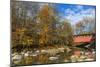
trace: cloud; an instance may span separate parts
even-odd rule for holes
[[[75,6],[77,7],[73,9],[71,8],[67,8],[65,11],[65,16],[64,14],[63,18],[70,20],[71,24],[74,24],[81,20],[85,17],[95,17],[95,9],[93,8],[84,9],[84,7],[82,6]],[[79,12],[76,12],[77,11]]]
[[[95,16],[95,10],[91,8],[89,9],[80,11],[81,14],[88,15]]]
[[[83,9],[83,6],[79,5],[75,7],[80,10]]]
[[[65,14],[74,15],[76,13],[70,9],[66,9],[65,12]]]

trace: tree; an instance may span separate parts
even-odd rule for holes
[[[34,7],[35,8],[39,7],[35,4],[31,4],[31,5],[29,4],[32,2],[28,2],[28,4],[27,4],[24,2],[20,2],[12,1],[11,6],[12,8],[11,9],[12,13],[11,11],[12,15],[11,14],[12,19],[12,48],[15,48],[19,50],[20,52],[19,48],[23,49],[25,47],[29,47],[37,43],[34,43],[36,41],[37,42],[37,36],[39,36],[35,34],[37,33],[33,33],[37,30],[35,30],[36,28],[35,24],[36,26],[34,19],[35,15],[37,11],[37,8],[36,11],[34,9],[34,12],[29,12],[27,12],[31,10],[32,11]],[[28,13],[31,13],[31,15],[34,15],[34,17],[28,15]],[[31,6],[28,6],[27,8],[27,5],[29,5]],[[33,36],[34,34],[35,36],[36,37]],[[32,9],[29,8],[31,7]]]
[[[12,30],[13,35],[12,40],[13,47],[17,48],[15,49],[21,48],[21,49],[38,47],[41,46],[41,47],[48,46],[61,45],[72,45],[73,39],[72,41],[72,36],[73,32],[70,24],[67,20],[62,22],[60,22],[61,19],[59,17],[55,8],[53,7],[55,6],[48,5],[50,4],[44,5],[40,8],[39,9],[35,9],[37,8],[39,4],[34,4],[30,2],[27,3],[27,4],[24,2],[16,3],[18,2],[13,2],[12,7],[13,7],[12,10],[12,20],[13,28],[12,26],[13,32]],[[27,6],[28,5],[30,6]],[[30,15],[31,14],[33,15]]]
[[[67,45],[71,46],[73,43],[73,31],[71,25],[68,21],[63,21],[61,27],[60,31],[60,35],[62,39],[64,44]]]
[[[84,18],[75,25],[75,33],[78,34],[82,34],[91,33],[95,33],[95,18],[90,17],[86,17]]]
[[[40,10],[37,16],[37,24],[39,28],[38,31],[40,36],[39,40],[40,46],[47,45],[47,44],[50,40],[52,36],[53,38],[54,28],[55,23],[54,25],[55,21],[55,15],[53,9],[53,8],[48,5],[44,5]]]

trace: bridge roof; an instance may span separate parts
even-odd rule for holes
[[[92,35],[88,36],[74,36],[74,38],[73,38],[75,43],[81,43],[84,42],[82,43],[87,42],[87,43],[91,42],[92,38]]]

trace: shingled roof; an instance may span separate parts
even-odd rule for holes
[[[84,34],[86,35],[76,35],[73,37],[74,41],[74,43],[90,43],[93,39],[93,34],[86,34],[88,35]]]

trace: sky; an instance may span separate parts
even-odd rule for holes
[[[95,11],[96,7],[94,6],[87,5],[83,5],[69,4],[55,4],[55,6],[58,11],[59,12],[62,19],[67,19],[72,23],[70,24],[75,24],[79,21],[83,19],[85,17],[94,17],[95,19]]]
[[[30,9],[28,12],[29,15],[31,15],[30,11],[31,10],[31,12],[35,12],[30,8],[33,8],[30,6],[34,5],[32,6],[37,5],[39,5],[39,7],[43,7],[42,6],[47,4],[51,5],[55,5],[54,6],[59,13],[59,15],[61,19],[61,21],[66,20],[66,19],[69,20],[72,25],[76,24],[77,23],[85,17],[90,17],[95,18],[95,16],[96,6],[90,5],[86,5],[72,4],[67,4],[55,3],[51,3],[37,2],[24,2],[24,7],[26,5],[25,9],[27,6],[28,9],[26,10]],[[36,10],[38,9],[34,8],[32,9]],[[23,3],[21,2],[20,2],[21,4]]]

